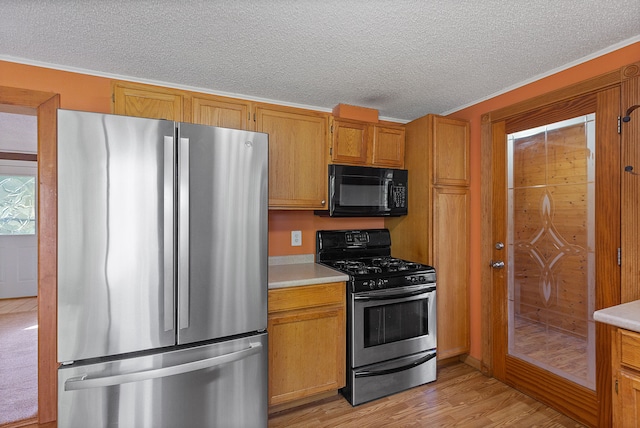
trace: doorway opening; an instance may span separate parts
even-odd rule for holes
[[[35,109],[19,109],[6,105],[0,105],[0,112],[0,208],[0,339],[3,351],[0,355],[0,391],[12,391],[0,398],[0,424],[16,424],[20,421],[37,421],[38,409],[38,266],[36,217],[37,209],[37,114]]]

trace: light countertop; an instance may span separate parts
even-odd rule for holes
[[[268,289],[298,286],[347,281],[350,276],[322,265],[314,263],[314,259],[313,255],[302,255],[304,256],[272,257],[269,259],[268,282]]]
[[[636,332],[640,333],[640,299],[632,302],[626,303],[595,311],[593,316],[594,320],[605,323]]]

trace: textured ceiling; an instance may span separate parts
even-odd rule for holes
[[[242,97],[326,109],[344,103],[379,109],[382,118],[408,121],[428,113],[448,113],[564,67],[636,41],[640,41],[640,0],[457,0],[370,0],[364,1],[330,0],[215,1],[173,0],[0,0],[0,59],[30,63]]]

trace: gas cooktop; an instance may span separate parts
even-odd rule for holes
[[[359,259],[328,261],[323,263],[333,268],[354,276],[376,274],[384,276],[384,274],[401,272],[406,273],[410,273],[423,270],[432,270],[433,268],[421,264],[392,257],[379,257]]]
[[[385,229],[371,229],[365,230],[317,231],[317,262],[350,275],[349,285],[352,292],[367,291],[378,289],[395,288],[423,284],[431,284],[435,287],[435,269],[430,266],[397,258],[391,256],[391,241],[389,231]]]

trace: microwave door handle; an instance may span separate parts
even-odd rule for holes
[[[395,208],[394,204],[393,193],[393,181],[388,179],[387,184],[387,208],[390,209]]]

